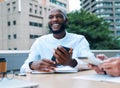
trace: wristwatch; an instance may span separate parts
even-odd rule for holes
[[[29,67],[32,71],[33,69],[31,67],[31,66],[33,62],[32,60],[30,63],[29,61]]]

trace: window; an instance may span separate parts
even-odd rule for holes
[[[44,26],[40,23],[34,22],[29,22],[30,27],[31,26],[40,27]]]
[[[66,4],[63,3],[55,0],[51,0],[49,1],[60,6],[66,7]]]
[[[34,26],[38,26],[38,23],[34,22]]]
[[[18,35],[14,34],[13,37],[15,39],[18,37],[16,36]]]
[[[14,50],[17,50],[17,48],[14,48]]]
[[[16,25],[16,21],[14,19],[13,24],[14,25]]]
[[[31,26],[34,26],[33,22],[29,22],[30,27]]]
[[[35,14],[37,14],[37,10],[35,10]]]
[[[11,50],[11,48],[8,48],[8,50]]]
[[[109,23],[113,22],[113,20],[111,19],[106,19],[105,21]]]
[[[39,35],[32,35],[32,33],[29,37],[31,38],[29,39],[34,39],[39,37]]]
[[[117,34],[120,35],[120,31],[116,31]]]
[[[120,4],[120,2],[115,2],[115,6],[119,6]]]
[[[29,12],[32,12],[32,8],[31,9],[30,7]]]
[[[40,10],[39,14],[41,15],[42,13]]]
[[[16,2],[12,2],[13,6]]]
[[[8,8],[10,5],[10,3],[7,3]]]
[[[8,8],[8,14],[10,12],[10,8]]]
[[[116,19],[116,22],[119,23],[120,23],[120,19]]]
[[[39,27],[42,27],[42,24],[39,23]]]
[[[17,10],[16,9],[16,7],[13,7],[13,11]]]
[[[8,22],[8,26],[12,25],[10,24],[12,23]]]
[[[29,3],[30,7],[29,11],[32,12],[33,4],[30,3],[30,5]]]
[[[8,35],[8,39],[10,40],[11,39],[11,35]]]
[[[120,17],[120,14],[116,14],[115,16],[118,17]]]
[[[41,16],[42,12],[42,7],[40,5],[40,7],[39,10],[40,8],[39,13]]]
[[[116,8],[115,10],[120,12],[120,8]]]

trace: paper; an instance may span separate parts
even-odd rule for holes
[[[70,67],[71,66],[57,66],[59,67],[55,68],[55,70],[51,72],[46,72],[34,71],[31,73],[36,74],[41,73],[41,74],[45,73],[45,74],[49,73],[47,74],[52,73],[68,73],[72,72],[70,73],[74,72],[78,72],[78,69]]]
[[[78,69],[70,67],[71,66],[61,66],[57,68],[56,67],[55,72],[78,72]]]
[[[112,77],[108,75],[104,75],[94,74],[88,75],[90,74],[86,75],[85,75],[73,77],[73,78],[78,79],[90,80],[99,81],[109,82],[120,83],[120,77]]]

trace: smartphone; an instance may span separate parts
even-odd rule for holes
[[[62,47],[68,51],[69,53],[70,48],[62,46]],[[59,48],[57,48],[59,51],[63,53]]]
[[[69,53],[70,48],[62,46],[62,47],[68,51]],[[53,55],[51,59],[52,60],[56,62],[56,59]],[[59,50],[59,48],[57,48],[58,50],[62,52],[63,51]]]

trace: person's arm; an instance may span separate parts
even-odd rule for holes
[[[88,56],[94,57],[94,55],[90,49],[89,44],[85,37],[84,36],[81,36],[80,40],[79,38],[79,42],[77,42],[77,47],[76,45],[77,49],[77,50],[78,55],[79,56],[74,58],[76,59],[78,64],[74,67],[81,70],[84,69],[89,69],[88,64],[82,60],[82,58],[80,60],[78,57],[82,57],[90,57]]]
[[[30,47],[30,52],[27,59],[26,59],[24,63],[20,69],[21,74],[22,73],[27,72],[31,72],[33,70],[29,67],[29,63],[31,63],[31,62],[39,60],[41,58],[39,54],[39,48],[38,50],[39,46],[39,43],[38,38],[33,44],[31,48]]]

